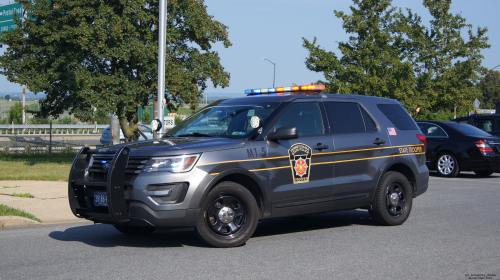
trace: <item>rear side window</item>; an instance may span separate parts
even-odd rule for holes
[[[391,121],[394,126],[400,130],[414,130],[418,129],[414,121],[405,109],[401,105],[397,104],[378,104],[377,106],[382,113]]]
[[[487,132],[492,132],[497,130],[494,124],[494,120],[492,119],[475,119],[474,122],[474,126],[478,128]]]
[[[375,131],[375,125],[373,121],[362,107],[360,107],[357,103],[345,102],[324,102],[327,112],[328,118],[332,132],[333,133],[355,133],[371,131]]]

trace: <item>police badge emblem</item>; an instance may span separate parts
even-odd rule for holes
[[[290,147],[288,151],[292,171],[293,179],[294,184],[299,183],[309,182],[310,170],[310,163],[312,153],[312,149],[308,146],[304,144],[298,143]]]

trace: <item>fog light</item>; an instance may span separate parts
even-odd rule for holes
[[[188,183],[174,183],[170,184],[161,184],[149,185],[145,187],[144,193],[153,201],[157,204],[179,203],[183,201],[187,192],[188,187]]]

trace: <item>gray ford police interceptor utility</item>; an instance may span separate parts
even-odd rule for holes
[[[69,177],[69,200],[71,209],[75,216],[111,225],[124,234],[147,234],[157,229],[195,227],[198,237],[215,247],[229,247],[241,245],[252,236],[260,220],[360,208],[367,209],[375,222],[384,225],[401,225],[408,219],[412,206],[412,199],[427,191],[429,175],[425,159],[426,139],[413,120],[398,101],[383,98],[353,95],[323,94],[324,85],[247,90],[247,97],[219,101],[199,111],[169,131],[162,138],[118,145],[98,150],[82,149],[75,158]]]

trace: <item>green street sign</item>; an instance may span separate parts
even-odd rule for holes
[[[14,15],[17,14],[19,18],[22,18],[23,10],[22,5],[18,3],[15,3],[11,4],[0,6],[0,32],[7,32],[17,27],[14,21]]]

